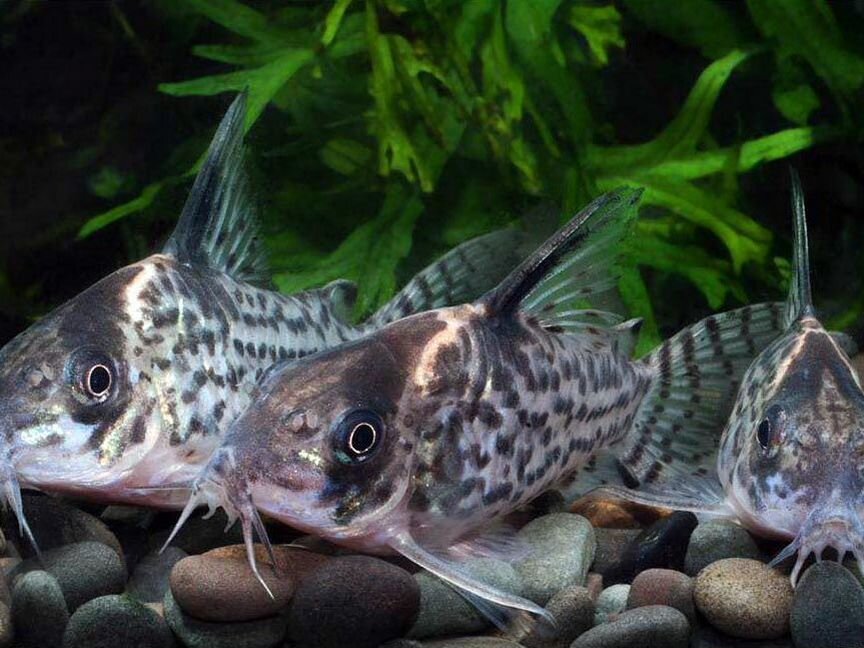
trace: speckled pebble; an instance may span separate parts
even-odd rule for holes
[[[127,596],[109,595],[94,599],[83,605],[73,614],[64,633],[63,648],[114,648],[118,646],[128,646],[136,648],[169,648],[173,642],[171,633],[164,619],[147,607]]]
[[[548,601],[546,608],[555,618],[556,624],[554,628],[550,628],[545,624],[541,624],[525,638],[520,642],[528,648],[568,648],[575,639],[593,626],[595,610],[595,603],[587,588],[580,586],[571,586],[558,592]]]
[[[855,577],[845,568],[833,562],[824,561],[813,565],[805,571],[796,589],[790,617],[791,635],[797,648],[860,648],[864,643],[864,589]]]
[[[151,552],[144,556],[136,566],[127,584],[127,593],[142,602],[161,602],[169,586],[169,576],[174,565],[187,556],[186,552],[176,547],[167,547],[164,552]]]
[[[620,562],[626,550],[635,539],[641,534],[641,529],[632,529],[628,528],[622,529],[596,528],[595,532],[597,544],[594,562],[591,570],[603,574]]]
[[[414,575],[420,591],[420,607],[418,617],[406,636],[417,639],[468,634],[481,631],[489,626],[490,622],[471,604],[450,586],[428,572],[421,571]],[[475,577],[501,590],[518,595],[522,593],[522,582],[520,576],[509,563],[491,559],[468,560],[465,565]]]
[[[13,590],[11,611],[17,645],[23,648],[61,648],[64,629],[69,619],[69,615],[63,593],[56,578],[44,571],[33,571],[21,576]]]
[[[626,608],[632,609],[649,605],[663,605],[675,608],[683,613],[692,625],[696,619],[695,607],[693,597],[694,583],[692,578],[680,572],[664,569],[649,569],[636,576],[631,585]]]
[[[166,592],[164,603],[164,617],[170,628],[186,648],[272,648],[282,641],[286,632],[287,620],[283,615],[253,621],[229,623],[214,623],[198,620],[183,613],[173,598],[170,589]]]
[[[611,567],[604,572],[604,580],[607,585],[632,581],[638,573],[653,568],[666,568],[682,571],[684,558],[690,537],[697,525],[697,518],[692,513],[679,511],[665,518],[659,520],[641,532],[630,544],[623,553],[621,559],[617,565]]]
[[[212,517],[204,518],[204,514],[192,516],[183,526],[172,541],[172,545],[182,549],[191,555],[203,553],[215,548],[243,543],[242,532],[238,523],[225,530],[229,523],[226,515],[221,508]],[[149,540],[151,550],[158,550],[166,541],[171,531],[167,530],[151,535]]]
[[[107,526],[97,518],[59,499],[32,493],[22,493],[22,499],[25,516],[34,535],[38,540],[42,552],[70,544],[88,541],[98,542],[110,547],[122,558],[123,552],[119,541]],[[23,557],[34,557],[35,553],[29,541],[19,538],[18,525],[14,516],[6,516],[4,520],[4,530],[7,537],[20,539],[16,544]]]
[[[713,626],[732,636],[751,639],[768,639],[781,636],[789,630],[789,615],[792,603],[793,591],[788,576],[755,560],[739,558],[730,558],[718,561],[702,570],[695,579],[694,599],[698,609]]]
[[[719,560],[727,558],[746,558],[760,560],[762,555],[754,540],[744,528],[733,522],[726,520],[711,520],[699,524],[694,531],[690,539],[685,558],[684,567],[685,573],[691,576],[697,575],[702,569]]]
[[[381,559],[365,556],[334,557],[301,581],[289,608],[289,637],[297,646],[323,648],[374,648],[387,641],[404,635],[416,619],[420,604],[420,590],[414,578],[406,571]]]
[[[596,626],[582,635],[572,643],[571,648],[687,648],[689,642],[690,626],[685,616],[678,610],[664,606],[646,606],[623,612],[613,621]]]
[[[75,611],[79,606],[94,598],[109,594],[118,594],[124,591],[126,580],[125,566],[119,556],[109,546],[96,542],[88,541],[67,545],[43,552],[42,563],[44,569],[56,578],[64,594],[70,613]]]
[[[531,551],[530,555],[517,562],[515,566],[523,580],[523,596],[543,606],[558,591],[572,585],[584,585],[587,572],[594,559],[596,548],[596,540],[593,527],[584,517],[567,513],[556,513],[535,519],[520,530],[518,536]]]
[[[10,607],[4,603],[0,603],[0,648],[8,648],[13,645],[14,633]]]
[[[594,625],[598,625],[609,621],[620,613],[626,609],[630,589],[630,585],[626,584],[617,584],[606,588],[600,593],[595,604],[595,608]]]
[[[270,595],[255,576],[245,556],[241,558],[221,558],[206,554],[186,557],[173,566],[170,577],[170,585],[173,597],[186,614],[205,621],[224,622],[248,621],[274,615],[287,605],[295,586],[290,574],[274,571],[263,547],[256,547],[259,572],[270,590]]]
[[[464,637],[423,643],[423,648],[521,648],[520,644],[508,639],[495,637]]]

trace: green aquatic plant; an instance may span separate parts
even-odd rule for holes
[[[830,5],[823,0],[748,0],[745,12],[715,0],[691,0],[686,10],[651,0],[589,2],[578,0],[338,0],[326,3],[244,4],[236,0],[183,0],[180,10],[219,26],[220,43],[194,45],[193,55],[224,66],[220,73],[161,83],[158,91],[180,98],[249,91],[249,127],[268,115],[270,138],[252,141],[268,186],[267,232],[277,287],[290,292],[341,277],[359,282],[358,315],[370,312],[392,295],[400,278],[446,248],[489,229],[504,225],[543,200],[570,214],[597,193],[621,185],[644,186],[643,217],[627,253],[620,293],[631,313],[646,318],[640,349],[653,347],[660,335],[653,306],[659,298],[645,276],[677,274],[696,287],[711,310],[748,300],[744,271],[779,290],[788,267],[772,257],[772,233],[743,207],[737,179],[764,164],[857,132],[854,106],[864,82],[864,58],[847,44]],[[699,53],[705,62],[673,118],[649,140],[625,144],[605,91],[613,64],[626,55],[630,35],[658,34]],[[747,65],[764,71],[760,90],[773,105],[781,127],[754,135],[718,136],[711,128],[720,96],[734,75]],[[83,223],[79,238],[152,209],[163,192],[190,179],[194,167],[138,188],[137,195]],[[108,196],[129,184],[115,169],[96,177],[94,190]]]

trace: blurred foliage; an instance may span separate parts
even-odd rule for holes
[[[864,61],[858,40],[860,14],[844,26],[826,0],[689,1],[678,5],[657,0],[343,0],[324,2],[240,2],[236,0],[186,0],[155,5],[167,25],[189,25],[189,39],[205,32],[212,42],[195,41],[190,52],[207,63],[206,71],[188,78],[158,78],[158,91],[172,97],[210,96],[249,90],[251,140],[257,179],[266,203],[266,230],[277,287],[290,292],[342,277],[359,283],[358,317],[384,302],[408,274],[456,243],[515,220],[535,205],[552,202],[566,219],[598,193],[621,185],[644,186],[643,217],[626,252],[620,295],[629,311],[646,319],[641,350],[656,344],[663,322],[676,323],[689,308],[670,309],[660,290],[672,285],[651,278],[673,276],[694,287],[709,309],[727,308],[754,298],[780,298],[789,267],[773,253],[772,233],[750,209],[739,185],[759,167],[829,142],[859,140]],[[112,206],[80,224],[79,240],[123,223],[165,220],[165,199],[186,187],[219,116],[211,101],[212,120],[178,143],[159,176],[144,179],[109,161],[88,178],[89,191]],[[641,65],[628,57],[631,42],[646,36],[668,40],[698,66],[690,76],[669,60],[669,78],[681,88],[675,113],[658,122],[656,108],[643,101],[632,102],[624,69]],[[743,68],[751,81],[745,102],[717,108],[726,87]],[[856,319],[862,306],[860,298],[839,316],[846,324]],[[114,9],[135,37],[119,3]]]

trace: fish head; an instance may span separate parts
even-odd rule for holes
[[[813,316],[801,318],[754,362],[745,378],[721,445],[718,469],[731,504],[745,525],[762,535],[794,539],[777,560],[799,553],[792,581],[811,552],[819,558],[826,548],[834,548],[841,558],[851,551],[860,562],[864,557],[864,457],[864,394],[847,356]]]
[[[299,529],[333,540],[347,542],[374,537],[394,524],[401,512],[410,480],[412,440],[398,422],[398,408],[405,378],[404,368],[390,347],[374,335],[271,370],[262,378],[251,405],[232,424],[221,445],[195,484],[191,506],[201,503],[222,507],[243,519],[256,507]]]
[[[148,275],[148,264],[140,263],[116,271],[44,317],[7,344],[0,352],[0,429],[2,436],[0,459],[6,473],[17,476],[22,485],[48,489],[54,492],[87,495],[122,479],[150,448],[156,437],[159,413],[146,352],[133,353],[138,344],[130,306],[135,304],[141,277]]]

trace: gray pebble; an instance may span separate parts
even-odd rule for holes
[[[595,528],[596,550],[592,570],[602,574],[620,562],[628,546],[640,535],[642,529]]]
[[[169,586],[169,576],[174,565],[189,554],[177,547],[167,547],[163,553],[151,552],[144,556],[135,567],[127,585],[127,592],[141,602],[161,602]]]
[[[214,548],[243,543],[242,531],[239,524],[235,524],[226,531],[228,520],[224,511],[220,509],[211,517],[204,519],[203,515],[193,516],[187,521],[174,538],[171,544],[183,550],[189,555],[204,553]],[[163,546],[169,535],[170,531],[166,530],[150,536],[150,548],[157,551]]]
[[[584,585],[587,572],[595,558],[596,540],[593,527],[583,516],[567,513],[555,513],[535,519],[520,530],[518,536],[531,551],[530,555],[516,563],[516,569],[523,578],[523,596],[543,606],[557,592],[571,585]]]
[[[126,581],[126,572],[122,561],[115,551],[106,545],[96,542],[88,541],[63,546],[44,552],[42,562],[44,569],[56,578],[64,594],[69,611],[73,612],[81,605],[94,598],[105,595],[123,593]]]
[[[546,608],[554,617],[556,624],[554,628],[550,628],[540,620],[535,628],[521,643],[528,648],[568,648],[575,639],[593,626],[595,611],[595,603],[588,589],[581,586],[571,586],[558,592],[548,601]]]
[[[12,645],[14,636],[13,626],[10,607],[4,603],[0,603],[0,648],[8,648]]]
[[[61,648],[64,629],[69,619],[69,615],[63,593],[56,578],[44,571],[33,571],[22,576],[17,583],[12,594],[12,617],[16,640],[22,648]]]
[[[646,606],[621,613],[614,621],[596,626],[582,635],[572,643],[571,648],[656,648],[661,646],[665,648],[687,648],[690,634],[690,627],[686,617],[679,610],[664,606]]]
[[[521,644],[508,639],[495,637],[462,637],[424,643],[422,648],[521,648]]]
[[[470,603],[450,586],[428,572],[420,571],[414,577],[420,589],[420,610],[416,621],[406,636],[416,639],[453,635],[468,634],[481,631],[489,626],[490,622]],[[522,593],[522,584],[520,576],[510,564],[492,559],[478,559],[465,562],[465,566],[476,578],[501,590],[518,595]]]
[[[815,564],[805,571],[796,589],[791,610],[790,621],[792,638],[797,648],[854,648],[861,647],[864,636],[864,590],[856,578],[845,568],[834,562],[825,561]]]
[[[696,576],[702,569],[719,560],[727,558],[748,558],[758,560],[762,560],[762,554],[751,536],[743,527],[728,520],[711,520],[699,524],[694,531],[690,539],[685,558],[684,570],[687,575]]]
[[[594,621],[594,625],[598,625],[609,621],[611,616],[619,614],[625,610],[629,599],[630,585],[626,584],[617,584],[606,588],[599,595],[596,602]]]
[[[31,493],[22,493],[22,499],[25,516],[41,550],[45,551],[65,545],[85,541],[95,541],[109,546],[122,558],[123,552],[119,541],[107,526],[97,518],[59,499]],[[4,521],[4,531],[9,538],[19,539],[17,545],[23,557],[34,557],[35,553],[28,540],[19,537],[17,521],[14,516],[5,516]]]
[[[197,620],[184,614],[174,600],[169,589],[164,597],[164,616],[171,630],[187,648],[271,648],[277,645],[283,640],[287,627],[287,621],[284,615],[246,622],[214,623]]]
[[[71,617],[64,634],[63,648],[114,648],[118,646],[134,646],[134,648],[170,648],[173,643],[172,635],[164,619],[151,609],[128,597],[116,595],[108,595],[91,600],[80,607]]]

